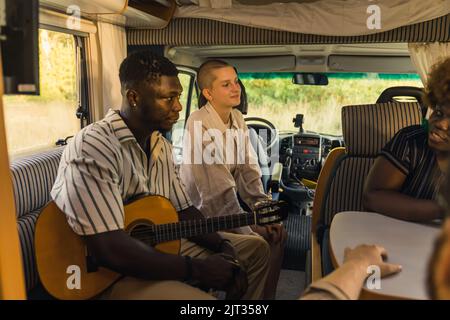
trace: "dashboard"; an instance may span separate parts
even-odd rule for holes
[[[320,136],[315,137],[315,136],[295,135],[294,138],[294,145],[296,146],[315,147],[319,148],[320,146]]]
[[[283,171],[294,177],[294,180],[305,178],[310,180],[317,181],[320,172],[326,158],[331,150],[336,147],[344,146],[343,137],[307,131],[300,132],[298,131],[284,131],[278,132],[277,136],[273,136],[273,133],[267,129],[267,125],[253,124],[248,124],[249,128],[253,129],[262,140],[272,141],[272,137],[278,139],[278,145],[267,147],[267,144],[259,143],[254,146],[255,150],[263,149],[270,162],[277,153],[279,156],[276,162],[280,162],[284,167]],[[261,135],[261,129],[262,131],[265,135]]]
[[[287,160],[290,159],[290,172],[299,179],[305,178],[310,180],[317,181],[318,176],[325,160],[332,148],[342,146],[344,146],[343,138],[338,136],[333,136],[309,132],[300,133],[290,132],[286,133],[280,133],[279,140],[279,146],[280,162],[286,165]]]

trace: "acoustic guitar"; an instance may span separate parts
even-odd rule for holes
[[[36,262],[40,279],[45,289],[54,297],[60,299],[89,299],[98,295],[122,277],[122,275],[105,268],[96,266],[89,255],[82,237],[74,233],[67,221],[64,213],[57,207],[55,203],[51,201],[42,211],[37,221],[35,235]],[[253,224],[264,225],[280,222],[286,218],[288,213],[287,203],[280,201],[269,201],[261,203],[253,212],[194,220],[179,221],[177,212],[168,199],[160,196],[147,196],[125,205],[125,231],[133,237],[164,253],[173,254],[179,254],[181,243],[180,239]]]

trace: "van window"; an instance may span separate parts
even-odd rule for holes
[[[80,120],[75,116],[78,105],[76,44],[74,35],[43,29],[39,29],[39,36],[40,96],[24,95],[9,95],[3,97],[7,137],[8,149],[10,156],[15,156],[53,147],[58,139],[63,139],[74,134],[80,130]]]
[[[184,131],[185,123],[190,113],[197,109],[197,93],[194,87],[195,74],[190,72],[180,70],[178,75],[181,84],[183,88],[183,92],[181,96],[180,102],[183,108],[183,109],[179,114],[179,119],[173,127],[171,134],[171,140],[173,147],[174,151],[175,159],[177,163],[181,161],[183,140],[183,135]]]
[[[416,74],[389,74],[367,73],[328,73],[329,84],[325,86],[305,85],[297,85],[292,83],[292,73],[240,73],[239,76],[245,86],[248,99],[248,116],[262,117],[270,121],[281,131],[299,131],[294,126],[293,120],[296,114],[304,114],[304,130],[333,135],[342,135],[341,114],[341,108],[346,105],[367,104],[374,104],[382,92],[387,88],[395,86],[410,86],[423,87],[420,77]]]

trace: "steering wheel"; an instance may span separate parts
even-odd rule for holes
[[[261,145],[267,155],[271,154],[271,150],[278,141],[278,133],[273,123],[263,118],[257,117],[248,117],[244,119],[248,127],[254,129],[258,135],[260,139]],[[264,141],[261,136],[259,132],[262,129],[268,130],[268,136],[270,136],[270,141]]]

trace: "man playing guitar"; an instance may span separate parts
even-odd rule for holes
[[[182,90],[176,67],[167,59],[147,51],[130,54],[121,64],[119,74],[123,99],[120,111],[110,110],[103,119],[84,128],[69,142],[62,156],[57,177],[51,195],[58,208],[65,213],[68,222],[73,231],[84,239],[89,254],[98,265],[125,276],[101,294],[100,298],[119,299],[210,299],[214,297],[197,287],[233,292],[233,296],[248,299],[261,299],[268,271],[269,247],[263,238],[227,233],[211,233],[184,239],[181,246],[181,255],[166,254],[158,251],[129,235],[124,229],[124,203],[140,195],[153,194],[168,198],[176,209],[181,220],[202,219],[203,215],[191,203],[178,176],[172,157],[172,146],[160,133],[170,130],[177,120],[182,107],[179,100]]]

